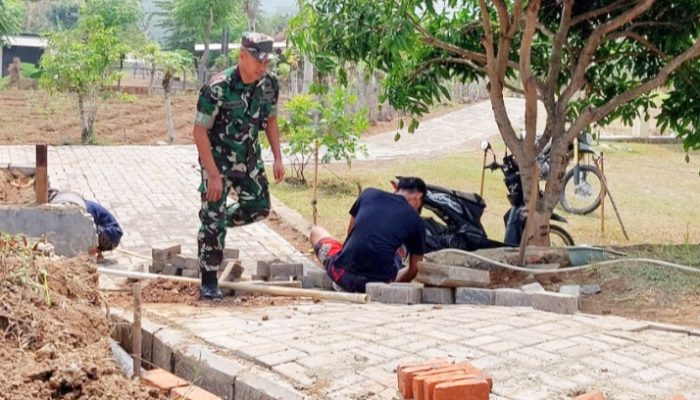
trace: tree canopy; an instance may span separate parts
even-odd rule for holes
[[[0,3],[0,45],[6,42],[6,36],[16,33],[20,31],[23,17],[25,11],[22,2],[18,0],[2,0]]]
[[[482,77],[488,78],[494,90],[498,85],[522,93],[527,92],[547,105],[548,117],[571,123],[567,137],[575,137],[576,131],[594,122],[604,124],[619,117],[629,124],[638,113],[645,117],[655,102],[661,105],[660,126],[675,130],[684,140],[687,148],[700,149],[700,136],[692,127],[700,125],[698,103],[698,67],[700,15],[700,0],[601,0],[583,1],[563,0],[522,1],[448,0],[440,3],[430,0],[396,0],[381,2],[369,0],[316,0],[303,5],[300,16],[302,29],[296,29],[294,42],[315,57],[315,64],[324,69],[338,68],[342,74],[343,61],[364,61],[373,68],[387,72],[384,95],[395,108],[417,115],[425,113],[429,106],[448,96],[445,80],[453,77],[467,81]],[[659,97],[653,90],[658,88],[667,95]],[[547,140],[553,132],[545,132]]]
[[[303,4],[294,24],[292,40],[323,71],[335,70],[344,79],[344,62],[361,62],[386,74],[382,96],[394,107],[411,115],[410,132],[418,126],[416,117],[426,113],[429,107],[450,96],[446,83],[453,79],[472,81],[479,78],[487,79],[490,100],[501,136],[519,164],[527,201],[537,165],[536,157],[551,142],[551,161],[543,196],[538,196],[534,218],[536,244],[546,244],[550,217],[562,189],[566,169],[572,156],[569,147],[584,129],[595,123],[604,125],[619,117],[628,124],[638,116],[648,118],[652,107],[660,106],[661,114],[657,117],[662,129],[672,128],[684,141],[686,149],[700,149],[700,135],[693,127],[700,126],[698,97],[700,42],[700,0],[492,0],[386,0],[311,0]],[[504,98],[509,91],[522,94],[525,100],[525,136],[517,133],[507,113]],[[546,126],[537,127],[538,101],[546,111]]]

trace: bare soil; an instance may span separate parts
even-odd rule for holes
[[[15,170],[0,169],[0,204],[11,204],[15,205],[22,204],[30,204],[35,202],[34,178],[26,176],[20,172]]]
[[[77,109],[77,100],[68,95],[51,95],[43,91],[20,90],[0,90],[0,145],[15,144],[44,143],[53,145],[80,144],[80,127]],[[159,95],[129,95],[125,98],[111,97],[100,101],[95,127],[98,143],[110,145],[146,145],[167,142],[166,120],[163,97]],[[172,96],[176,144],[192,144],[192,124],[196,103],[196,93]],[[365,135],[372,135],[398,129],[398,117],[393,120],[374,122]],[[438,106],[420,120],[425,120],[442,115],[465,106],[464,104],[448,104]]]
[[[0,330],[0,397],[13,400],[36,399],[152,399],[163,398],[156,392],[145,388],[125,377],[113,361],[108,342],[111,329],[97,284],[97,273],[94,264],[86,257],[67,259],[51,259],[43,257],[29,247],[26,240],[2,236],[0,243]]]

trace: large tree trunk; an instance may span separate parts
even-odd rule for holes
[[[171,92],[171,81],[172,75],[170,71],[165,71],[163,80],[162,84],[164,91],[164,95],[166,116],[166,120],[168,136],[168,140],[169,144],[173,144],[175,137],[175,132],[173,115],[172,111]]]
[[[198,61],[198,87],[202,87],[206,82],[207,78],[206,76],[210,50],[209,47],[211,37],[211,33],[213,25],[213,10],[210,9],[210,17],[206,28],[203,43],[204,41],[204,50],[201,56]]]
[[[310,86],[313,82],[314,73],[314,69],[313,65],[308,58],[305,57],[303,63],[303,80],[302,93],[307,94]]]

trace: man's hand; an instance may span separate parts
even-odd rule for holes
[[[284,179],[285,171],[283,163],[281,159],[275,159],[274,163],[273,164],[273,170],[274,178],[276,183],[280,183]]]
[[[223,180],[220,174],[214,176],[209,175],[207,182],[207,194],[206,199],[211,202],[216,202],[220,200],[223,190]]]

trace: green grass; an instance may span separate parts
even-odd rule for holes
[[[625,240],[609,199],[605,209],[605,234],[600,231],[600,209],[586,216],[568,214],[559,209],[555,210],[570,221],[564,226],[573,236],[577,244],[628,245],[641,243],[666,244],[698,244],[700,240],[700,191],[700,158],[692,156],[689,164],[685,162],[683,152],[679,145],[656,145],[617,143],[603,143],[596,148],[605,152],[605,169],[610,189],[630,237],[630,242]],[[420,159],[354,163],[351,169],[342,164],[323,165],[319,170],[319,223],[339,238],[344,238],[348,220],[348,211],[358,193],[358,186],[391,190],[389,182],[395,175],[418,175],[427,182],[469,192],[479,192],[482,156],[480,150],[429,159]],[[489,236],[495,239],[502,239],[504,231],[502,216],[509,208],[502,173],[486,171],[484,196],[487,206],[482,221]],[[307,220],[311,221],[311,187],[280,184],[272,186],[272,193],[288,206],[299,211]],[[497,155],[503,154],[503,146],[495,145]]]

